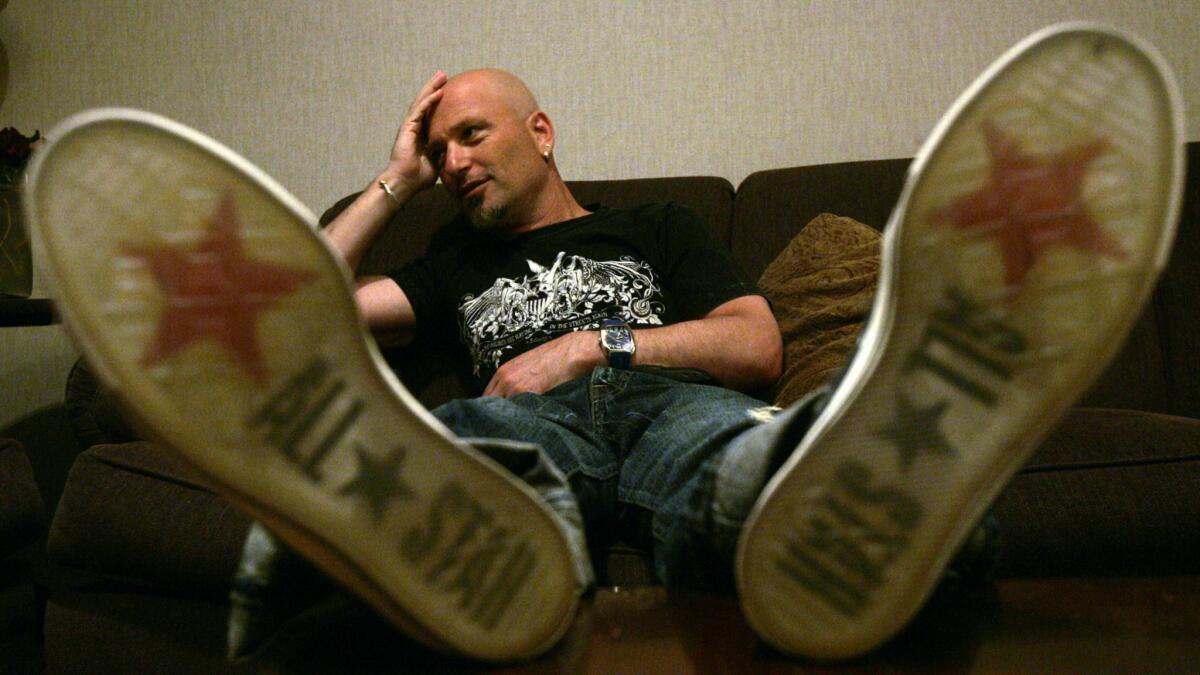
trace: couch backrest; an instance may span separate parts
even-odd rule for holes
[[[1160,341],[1168,387],[1168,412],[1200,419],[1200,142],[1187,143],[1187,171],[1183,203],[1178,232],[1170,260],[1154,296],[1152,309],[1161,326]]]
[[[1187,143],[1188,176],[1177,238],[1169,264],[1124,347],[1080,404],[1088,406],[1133,409],[1200,418],[1200,256],[1200,142]],[[900,194],[910,159],[891,159],[832,164],[762,171],[748,176],[738,188],[735,199],[732,244],[733,256],[756,278],[789,240],[822,211],[847,216],[881,230]]]
[[[852,218],[882,231],[901,190],[909,159],[888,159],[777,169],[753,173],[741,182],[735,197],[732,248],[733,255],[756,280],[784,246],[816,216],[825,212]]]
[[[714,237],[725,246],[730,244],[734,189],[727,179],[715,177],[679,177],[567,182],[568,186],[578,201],[585,204],[601,203],[611,207],[630,207],[652,202],[677,201],[697,211],[702,221],[711,226]],[[385,228],[362,261],[360,273],[369,274],[384,273],[418,257],[457,235],[447,225],[457,213],[457,208],[445,190],[435,188],[420,193],[396,215]],[[340,200],[321,215],[320,224],[325,226],[356,197],[356,192]]]
[[[735,192],[727,180],[714,177],[662,178],[572,182],[568,184],[581,203],[601,202],[616,207],[659,201],[676,201],[694,208],[751,276],[756,279],[787,242],[818,214],[825,212],[848,216],[878,229],[885,225],[903,184],[909,159],[885,159],[760,171],[747,177]],[[1188,179],[1177,240],[1169,264],[1160,283],[1125,346],[1081,403],[1086,406],[1121,408],[1200,417],[1200,238],[1200,142],[1188,143]],[[437,227],[453,218],[455,207],[443,190],[435,189],[419,194],[387,227],[364,260],[361,272],[379,273],[417,257],[454,233]],[[427,405],[434,405],[464,393],[463,384],[441,372],[428,372],[434,359],[416,359],[417,364],[402,365],[403,358],[393,353],[389,358]],[[324,213],[323,225],[353,199],[352,194]]]

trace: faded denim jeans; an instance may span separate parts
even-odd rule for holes
[[[582,591],[594,581],[590,559],[601,560],[610,543],[618,537],[652,552],[658,577],[665,584],[720,591],[733,590],[733,558],[741,527],[768,480],[797,446],[827,398],[822,389],[782,412],[746,395],[714,386],[689,384],[643,372],[598,368],[589,376],[567,382],[542,395],[523,394],[510,399],[490,397],[450,402],[432,412],[450,429],[531,486],[557,515],[576,554],[576,574]],[[285,549],[259,524],[252,525],[233,586],[229,633],[230,658],[248,656],[285,626],[298,635],[318,634],[329,621],[369,612],[358,603],[338,591],[305,560]],[[987,578],[998,557],[997,524],[989,514],[952,564],[946,579],[960,585]]]
[[[681,382],[654,374],[601,367],[584,377],[563,384],[541,395],[522,394],[509,399],[487,397],[450,402],[432,411],[448,428],[522,477],[529,473],[515,468],[544,460],[516,460],[521,448],[549,459],[559,471],[540,471],[541,484],[525,478],[552,506],[573,494],[582,518],[591,559],[603,560],[602,553],[617,537],[652,552],[657,576],[666,584],[713,590],[732,589],[732,565],[740,527],[775,468],[790,454],[798,426],[806,430],[812,404],[805,401],[783,414],[756,398],[720,387]],[[587,565],[582,535],[570,532],[578,557]],[[562,473],[570,490],[554,484],[552,474]],[[785,451],[775,458],[776,446]]]

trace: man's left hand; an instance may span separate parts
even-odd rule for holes
[[[526,352],[502,364],[485,389],[484,395],[510,398],[520,393],[543,393],[558,385],[589,373],[596,367],[604,364],[605,360],[595,331],[580,331],[563,335]]]

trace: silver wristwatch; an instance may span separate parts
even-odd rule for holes
[[[628,324],[622,321],[614,319],[606,319],[601,322],[599,337],[599,344],[606,357],[610,367],[629,370],[632,366],[632,360],[636,347],[632,330]]]

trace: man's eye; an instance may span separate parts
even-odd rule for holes
[[[462,140],[470,140],[476,136],[477,136],[479,129],[475,127],[466,127],[462,133]]]

